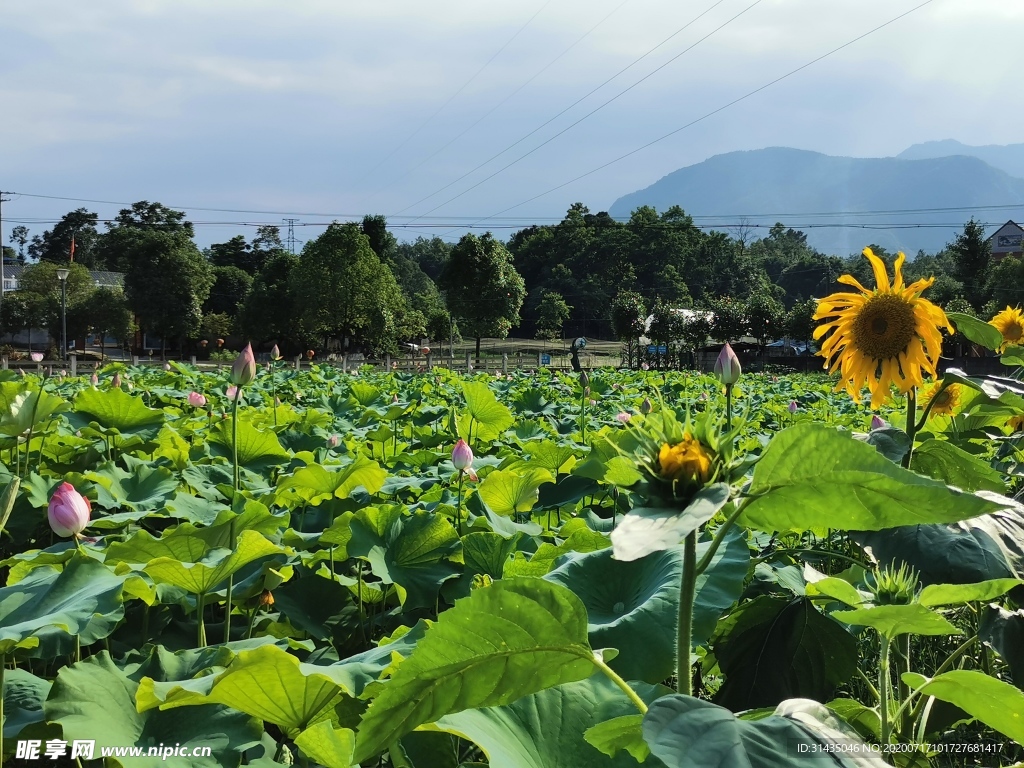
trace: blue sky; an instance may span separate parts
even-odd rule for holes
[[[300,219],[299,238],[314,236],[330,216],[382,213],[409,227],[395,232],[404,239],[433,234],[458,235],[455,225],[507,212],[485,222],[503,227],[558,218],[574,200],[603,211],[620,195],[646,186],[671,171],[722,152],[781,145],[851,156],[890,156],[917,142],[950,137],[972,144],[1022,142],[1024,105],[1018,95],[1024,3],[1001,0],[939,0],[811,67],[642,152],[553,192],[543,194],[774,79],[919,4],[921,0],[533,0],[482,2],[478,0],[277,0],[103,0],[8,0],[0,5],[0,148],[0,190],[126,203],[145,198],[188,209],[202,246],[249,230],[240,222],[277,224],[290,212]],[[79,204],[110,217],[120,206],[19,196],[4,205],[4,243],[16,218],[38,231]],[[548,120],[691,21],[691,25],[625,72],[488,165],[474,169]],[[648,74],[648,79],[511,167],[474,186]],[[274,212],[265,214],[198,211],[203,207]]]

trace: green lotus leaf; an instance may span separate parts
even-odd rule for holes
[[[295,739],[295,742],[305,756],[328,768],[351,768],[351,762],[355,747],[355,733],[348,728],[337,728],[327,721],[322,721],[302,731]]]
[[[626,514],[612,533],[611,538],[616,558],[622,560],[635,560],[654,552],[678,546],[686,536],[711,519],[729,501],[730,489],[726,483],[718,483],[702,489],[684,510],[638,507]]]
[[[33,390],[29,391],[21,391],[8,402],[0,418],[0,435],[15,437],[26,434],[30,430],[37,430],[44,424],[52,420],[55,415],[67,410],[69,406],[63,399],[43,390]]]
[[[80,391],[74,400],[74,412],[84,417],[85,423],[94,422],[103,429],[125,434],[132,434],[162,424],[166,418],[162,411],[147,407],[141,397],[131,395],[119,388],[103,390],[88,388]]]
[[[553,481],[551,475],[545,470],[539,468],[527,471],[507,470],[496,470],[489,473],[480,484],[477,490],[477,495],[490,511],[497,515],[508,516],[518,513],[531,511],[538,500],[540,485]]]
[[[271,429],[257,429],[252,422],[240,417],[238,421],[237,433],[238,465],[257,471],[286,462],[289,458],[289,454],[281,445],[276,433]],[[215,454],[231,460],[233,455],[233,440],[231,418],[220,422],[210,433],[210,440]]]
[[[244,713],[214,703],[170,712],[155,710],[140,712],[136,710],[135,695],[139,686],[114,665],[108,653],[103,652],[59,671],[44,707],[46,719],[60,724],[65,740],[95,739],[97,755],[102,747],[180,745],[190,747],[210,747],[213,753],[208,757],[134,757],[130,764],[150,768],[167,765],[173,768],[217,768],[240,765],[242,752],[259,741],[262,728],[258,722]]]
[[[112,462],[105,462],[94,471],[86,473],[85,477],[95,483],[97,492],[97,504],[104,509],[119,509],[126,507],[132,510],[147,511],[161,509],[177,490],[178,482],[170,470],[161,466],[155,466],[138,463],[129,471],[122,470]]]
[[[286,498],[291,495],[315,506],[330,498],[345,499],[357,488],[362,487],[370,494],[378,493],[387,477],[387,472],[375,462],[363,456],[357,456],[353,461],[335,470],[316,464],[312,464],[297,470],[294,474],[282,478],[278,485],[278,496]]]
[[[674,768],[698,768],[742,766],[746,768],[805,768],[813,758],[824,751],[823,747],[837,743],[851,745],[848,750],[827,752],[827,763],[838,768],[885,768],[886,762],[871,752],[854,731],[817,703],[799,700],[782,702],[771,715],[754,721],[743,721],[728,710],[706,701],[680,695],[669,695],[659,699],[651,705],[643,720],[643,736],[653,755]],[[853,744],[861,745],[854,751]]]
[[[69,560],[61,571],[48,567],[35,568],[15,585],[0,589],[0,654],[6,654],[17,648],[32,648],[39,645],[41,637],[68,638],[77,635],[85,646],[109,635],[123,616],[122,592],[124,579],[96,560],[82,555]]]
[[[246,530],[239,535],[234,549],[212,549],[196,561],[183,561],[173,557],[158,557],[149,561],[144,570],[155,582],[175,585],[193,594],[207,594],[228,577],[246,565],[262,557],[280,553],[282,549],[256,531]]]
[[[486,383],[477,381],[463,381],[462,390],[466,400],[467,412],[472,419],[464,435],[460,428],[460,437],[467,439],[472,428],[474,439],[490,440],[495,438],[514,423],[514,419],[509,408],[497,400],[493,392]]]

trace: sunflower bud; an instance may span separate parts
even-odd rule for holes
[[[726,343],[722,349],[714,365],[714,373],[721,383],[727,386],[731,386],[737,383],[741,375],[741,366],[738,358],[732,349],[730,344]]]
[[[898,569],[891,565],[875,571],[870,580],[869,587],[875,598],[876,603],[880,605],[907,605],[913,602],[916,595],[919,580],[917,574],[903,562]]]
[[[688,433],[684,433],[682,441],[673,445],[663,443],[658,455],[658,474],[664,480],[675,484],[680,483],[686,486],[701,486],[708,482],[712,473],[713,452]]]

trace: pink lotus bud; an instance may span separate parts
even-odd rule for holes
[[[112,380],[112,388],[120,388],[122,384],[122,380],[120,372],[116,372]]]
[[[889,426],[887,422],[878,415],[874,413],[872,416],[870,428],[873,431],[887,428]]]
[[[738,358],[732,349],[730,344],[726,343],[722,349],[714,365],[714,374],[721,382],[727,386],[733,385],[740,379],[741,373],[741,366]]]
[[[586,371],[582,371],[580,374],[579,380],[582,387],[585,389],[589,386],[590,382],[590,378]]]
[[[453,448],[452,455],[452,463],[459,472],[464,472],[471,469],[474,456],[471,447],[461,438]]]
[[[205,396],[197,392],[193,391],[189,393],[187,399],[190,406],[201,408],[206,405],[206,400]]]
[[[270,359],[276,361],[282,359],[281,353],[277,344],[275,344],[272,348],[270,352]]]
[[[653,406],[649,398],[645,398],[642,402],[640,406],[640,410],[643,415],[647,415],[653,410]]]
[[[619,423],[624,424],[629,423],[632,417],[631,413],[627,412],[621,412],[616,415],[616,419]]]
[[[98,385],[99,381],[98,375],[95,373],[93,373],[90,379],[91,383],[94,387]]]
[[[790,414],[795,414],[799,409],[799,404],[795,401],[791,401],[788,408]]]
[[[644,371],[648,371],[650,367],[648,363],[645,362],[641,364],[641,369]]]
[[[327,440],[328,447],[332,448],[336,448],[340,443],[340,439],[338,435],[331,435]]]
[[[307,359],[311,360],[315,355],[315,351],[313,349],[309,349],[306,351],[306,355]]]
[[[395,404],[399,402],[399,398],[398,398],[397,394],[394,394],[392,399],[392,403]]]
[[[39,352],[32,352],[30,355],[32,361],[37,363],[42,361],[44,357],[44,354]]]
[[[86,527],[90,520],[91,506],[87,498],[82,495],[69,482],[64,482],[56,490],[50,500],[48,507],[48,521],[53,531],[59,536],[68,537],[76,536]]]
[[[256,375],[256,364],[254,354],[250,343],[246,345],[233,364],[230,376],[231,383],[239,387],[246,386],[254,380]]]
[[[703,401],[707,401],[708,399],[708,393],[706,392],[702,392],[700,396],[700,400]]]
[[[59,374],[61,378],[63,378],[67,376],[67,372],[66,369],[61,369],[60,374]]]
[[[171,371],[171,366],[169,362],[165,362],[163,366],[164,371],[167,372]]]
[[[226,395],[228,400],[233,402],[237,399],[239,392],[239,387],[233,385],[227,386]]]
[[[18,372],[20,376],[24,378],[26,376],[26,372],[21,368],[18,368]]]
[[[277,407],[281,405],[281,401],[279,397],[275,397],[275,407]]]
[[[594,399],[590,399],[589,401],[589,405],[592,407],[594,407],[597,405],[597,401]]]

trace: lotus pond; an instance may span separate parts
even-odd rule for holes
[[[947,371],[948,403],[914,411],[910,424],[900,399],[877,417],[822,376],[744,375],[727,399],[718,380],[693,373],[592,371],[588,378],[550,372],[461,376],[442,370],[416,375],[265,368],[230,401],[227,376],[172,364],[169,370],[124,367],[101,370],[97,381],[2,374],[0,385],[4,586],[0,590],[4,762],[32,766],[15,755],[17,742],[92,740],[99,746],[208,745],[210,757],[77,758],[78,765],[187,766],[284,765],[539,768],[1003,765],[1024,759],[1024,509],[1018,500],[1024,483],[1024,385],[1012,376],[976,378]],[[82,495],[92,509],[80,536],[60,537],[47,518],[57,493]]]

